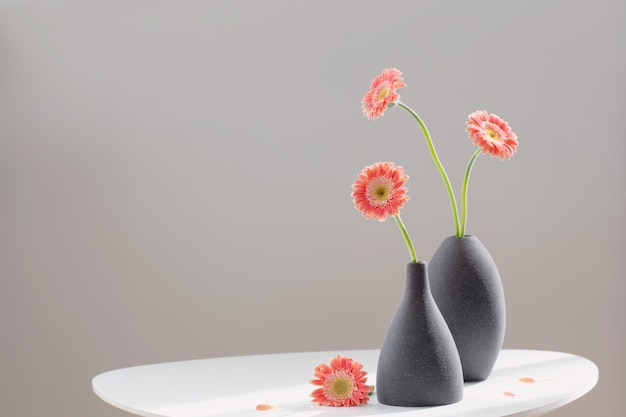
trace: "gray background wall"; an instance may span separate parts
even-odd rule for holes
[[[411,201],[402,213],[420,257],[427,260],[453,227],[445,191],[417,126],[406,113],[396,108],[374,123],[360,114],[360,101],[372,78],[388,65],[402,69],[408,85],[400,95],[425,118],[457,191],[466,161],[474,150],[463,129],[467,114],[479,108],[498,113],[512,125],[520,140],[519,152],[508,162],[481,157],[472,175],[468,232],[479,236],[499,264],[507,296],[508,330],[504,347],[567,351],[590,358],[600,366],[601,379],[592,393],[556,412],[552,416],[623,416],[625,322],[623,269],[626,193],[623,163],[626,58],[624,52],[626,6],[620,1],[427,2],[417,1],[88,1],[0,2],[0,400],[3,416],[124,416],[91,393],[90,378],[106,370],[146,363],[254,353],[379,347],[403,289],[406,249],[394,222],[367,222],[352,206],[350,185],[364,165],[389,159],[407,168]]]

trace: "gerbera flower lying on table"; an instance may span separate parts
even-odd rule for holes
[[[312,385],[320,386],[311,393],[312,401],[320,405],[331,406],[356,406],[362,404],[366,404],[369,400],[369,396],[373,390],[372,386],[366,384],[367,380],[367,372],[362,370],[363,366],[351,358],[338,355],[329,362],[329,364],[321,363],[314,370],[315,379],[310,380]]]

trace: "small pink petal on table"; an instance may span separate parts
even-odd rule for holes
[[[523,377],[525,378],[519,378],[518,381],[519,382],[532,384],[532,383],[549,381],[552,379],[536,379],[528,377]]]
[[[273,408],[273,406],[267,403],[263,404],[260,404],[256,406],[256,410],[262,411],[264,410],[268,410]]]
[[[510,397],[514,397],[517,396],[513,393],[508,391],[503,391],[503,395],[506,396]]]

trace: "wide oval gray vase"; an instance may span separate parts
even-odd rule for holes
[[[463,380],[460,359],[452,336],[433,298],[429,287],[427,266],[425,262],[408,263],[405,291],[397,311],[390,325],[382,346],[379,358],[376,379],[376,395],[379,402],[387,405],[413,407],[445,405],[460,401],[463,396]]]
[[[460,357],[465,381],[483,381],[489,376],[500,352],[504,338],[506,317],[504,293],[499,272],[493,258],[479,239],[474,236],[467,236],[460,238],[453,236],[444,240],[431,259],[429,267],[432,294],[454,337]]]

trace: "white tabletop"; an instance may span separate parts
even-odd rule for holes
[[[146,365],[110,371],[96,376],[92,382],[94,392],[105,401],[121,409],[140,416],[179,417],[350,417],[364,416],[471,417],[537,416],[577,399],[592,389],[598,380],[598,370],[594,363],[584,358],[566,353],[528,350],[503,350],[490,377],[486,381],[465,384],[463,401],[455,404],[437,407],[409,408],[385,406],[378,403],[374,394],[368,404],[355,407],[327,407],[311,403],[309,395],[315,387],[309,383],[314,367],[322,362],[328,363],[330,359],[338,354],[351,357],[364,365],[364,370],[368,372],[368,383],[375,384],[378,350],[355,350],[349,351],[291,353],[217,358]],[[257,404],[272,404],[272,409],[262,411],[256,410]]]

